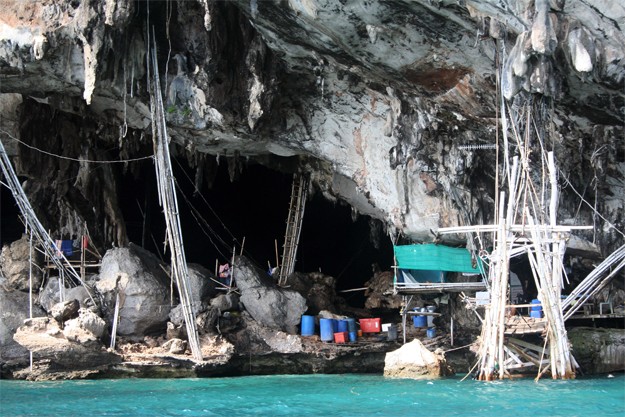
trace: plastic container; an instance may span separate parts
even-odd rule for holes
[[[336,319],[331,319],[332,321],[333,328],[333,332],[337,332],[339,331],[338,328],[338,320]]]
[[[348,318],[346,319],[348,327],[348,332],[357,332],[358,328],[357,330],[356,322],[354,318]]]
[[[530,311],[530,317],[535,318],[542,318],[543,316],[542,306],[541,305],[541,301],[537,299],[534,299],[530,301],[532,305]]]
[[[426,330],[426,334],[427,338],[434,338],[436,335],[436,329],[434,328],[429,328]]]
[[[427,316],[419,315],[414,315],[413,318],[413,324],[415,328],[422,328],[427,327]]]
[[[333,319],[326,319],[322,318],[318,321],[320,322],[319,328],[320,326],[320,339],[325,342],[331,342],[334,340],[334,336]]]
[[[338,320],[338,332],[347,332],[348,330],[348,324],[347,320]]]
[[[355,331],[349,331],[348,333],[349,341],[352,342],[356,342],[357,340],[357,332]]]
[[[301,320],[301,335],[304,336],[311,336],[315,334],[315,320],[314,316],[306,315],[302,315]]]
[[[380,318],[373,318],[369,319],[361,319],[359,320],[361,329],[363,333],[379,333],[381,330]]]
[[[389,341],[393,341],[397,340],[398,334],[397,326],[395,324],[391,324],[388,328],[387,335],[387,340]]]
[[[348,336],[348,332],[338,332],[334,333],[334,342],[338,344],[339,343],[347,343],[348,339],[349,340]]]

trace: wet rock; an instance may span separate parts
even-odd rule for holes
[[[163,271],[157,258],[152,254],[132,244],[127,248],[118,248],[109,250],[103,258],[99,278],[96,287],[107,303],[109,313],[106,321],[111,323],[115,305],[116,295],[120,295],[119,321],[117,331],[119,335],[131,337],[140,340],[149,332],[159,328],[164,330],[170,310],[170,295],[168,279]]]
[[[30,242],[28,236],[23,235],[20,239],[8,245],[3,246],[0,256],[0,269],[6,280],[4,284],[7,288],[22,291],[29,291],[31,283],[30,278],[31,277],[30,258]],[[33,248],[32,255],[34,264],[32,268],[32,287],[34,293],[38,292],[42,282],[41,264],[42,258],[40,253]]]
[[[241,293],[240,300],[246,311],[261,325],[295,334],[302,315],[307,309],[306,300],[298,292],[278,287],[274,281],[266,276],[266,272],[256,269],[245,257],[240,257],[235,260],[236,265],[234,278],[237,286]]]
[[[449,371],[441,354],[437,354],[429,351],[417,338],[396,350],[386,354],[384,369],[384,376],[401,378],[424,379],[435,378],[447,375]]]
[[[50,313],[55,320],[60,323],[63,323],[68,320],[75,317],[79,311],[80,305],[78,301],[74,299],[62,302],[61,302],[54,305],[51,310]]]
[[[607,329],[579,327],[568,331],[569,340],[572,347],[572,353],[584,373],[589,374],[593,374],[620,371],[625,370],[625,330],[621,329]]]

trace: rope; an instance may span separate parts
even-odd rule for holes
[[[5,130],[0,129],[0,133],[4,134],[12,140],[13,140],[28,148],[53,157],[60,159],[68,160],[78,162],[82,162],[97,163],[106,164],[123,163],[140,161],[150,159],[154,159],[153,155],[143,157],[120,160],[94,160],[78,158],[74,158],[56,154],[51,152],[46,151],[31,145],[13,136]]]

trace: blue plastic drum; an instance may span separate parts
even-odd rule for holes
[[[302,315],[301,320],[301,335],[304,336],[311,336],[315,334],[315,320],[314,316],[306,315]]]
[[[320,339],[325,342],[332,342],[334,339],[334,328],[333,319],[326,319],[322,318],[319,320],[320,324]]]

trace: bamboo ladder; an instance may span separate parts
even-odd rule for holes
[[[298,245],[300,236],[308,191],[309,181],[307,177],[301,174],[294,174],[292,185],[292,189],[286,228],[284,245],[283,246],[282,263],[279,274],[278,285],[285,285],[288,277],[294,270]]]

